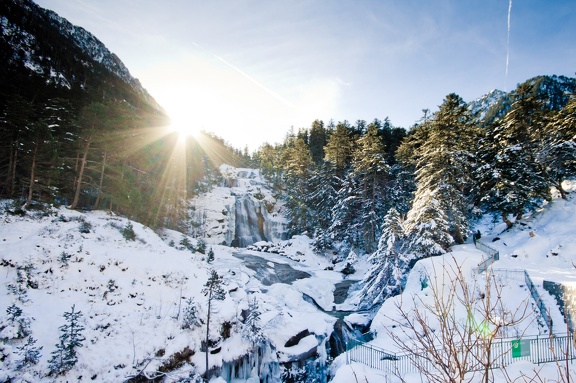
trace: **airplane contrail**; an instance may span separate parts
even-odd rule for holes
[[[263,90],[267,93],[281,102],[290,108],[294,108],[294,105],[285,99],[277,93],[268,88],[251,76],[236,66],[226,60],[220,56],[204,48],[198,44],[194,42],[191,43],[201,49],[207,52],[214,57],[230,68],[234,70],[254,84]]]
[[[508,28],[507,29],[507,46],[506,61],[505,82],[505,91],[507,91],[507,80],[508,76],[509,60],[509,52],[510,38],[511,20],[512,0],[509,0],[508,13],[507,24]]]

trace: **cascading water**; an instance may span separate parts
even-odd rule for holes
[[[264,229],[265,219],[262,213],[262,206],[256,206],[252,196],[245,194],[236,198],[235,207],[235,232],[234,239],[232,242],[232,247],[245,247],[260,241],[268,241]]]
[[[213,187],[209,193],[204,193],[190,201],[188,234],[196,238],[204,238],[206,243],[237,247],[246,247],[260,241],[276,242],[286,239],[285,226],[285,219],[282,215],[282,202],[277,199],[273,191],[264,181],[257,169],[239,169],[223,164],[220,169],[223,176],[223,181],[220,185]]]

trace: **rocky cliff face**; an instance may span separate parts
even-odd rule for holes
[[[258,170],[254,169],[235,168],[227,165],[222,165],[220,169],[224,180],[223,184],[204,194],[190,201],[189,220],[190,235],[205,238],[208,243],[219,244],[236,247],[245,247],[260,241],[269,241],[274,242],[285,239],[285,219],[282,214],[282,202],[278,201],[271,190],[263,180]]]

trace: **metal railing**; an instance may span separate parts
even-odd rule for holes
[[[478,240],[475,240],[474,243],[477,248],[482,251],[488,254],[488,258],[483,261],[479,264],[478,263],[477,272],[480,273],[484,272],[490,265],[499,259],[499,251],[483,243]]]
[[[495,275],[506,280],[514,280],[525,283],[530,292],[530,295],[534,301],[542,320],[549,329],[549,333],[553,333],[553,322],[549,312],[541,296],[526,270],[502,269],[493,269],[490,271]]]
[[[484,369],[484,364],[488,364],[490,369],[502,368],[519,361],[528,361],[537,364],[576,360],[576,349],[574,343],[574,334],[563,335],[539,336],[516,338],[502,338],[494,339],[489,348],[490,353],[488,354],[488,346],[479,340],[470,347],[469,360],[466,361],[468,365],[468,371],[478,371]],[[347,363],[357,362],[393,375],[402,376],[408,373],[421,372],[423,365],[427,370],[435,369],[432,361],[415,353],[396,354],[368,344],[356,341],[350,343],[346,353],[347,357]],[[454,358],[447,351],[446,358]],[[487,360],[487,355],[490,355],[489,360]]]
[[[526,270],[493,269],[492,272],[500,274],[510,274],[513,272],[518,272],[522,273],[520,281],[525,282],[543,320],[551,333],[553,332],[552,327],[553,323],[548,310],[545,305],[540,294],[539,293]],[[487,256],[489,257],[477,265],[479,266],[475,270],[477,274],[485,272],[489,266],[493,264],[497,260],[499,260],[499,251],[487,245],[480,241],[475,239],[474,241],[475,247],[489,255]]]

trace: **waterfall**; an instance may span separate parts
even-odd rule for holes
[[[206,239],[207,243],[236,247],[246,247],[260,241],[278,242],[286,239],[285,226],[286,221],[282,214],[283,203],[277,199],[273,190],[262,179],[257,169],[239,169],[226,165],[222,165],[221,170],[223,177],[222,183],[214,187],[209,192],[203,193],[190,201],[188,215],[190,219],[187,234],[193,237]]]
[[[235,232],[234,239],[232,242],[232,247],[245,247],[259,241],[267,241],[264,229],[265,219],[262,213],[262,206],[258,203],[257,205],[250,195],[246,194],[241,196],[237,197],[235,204]]]

